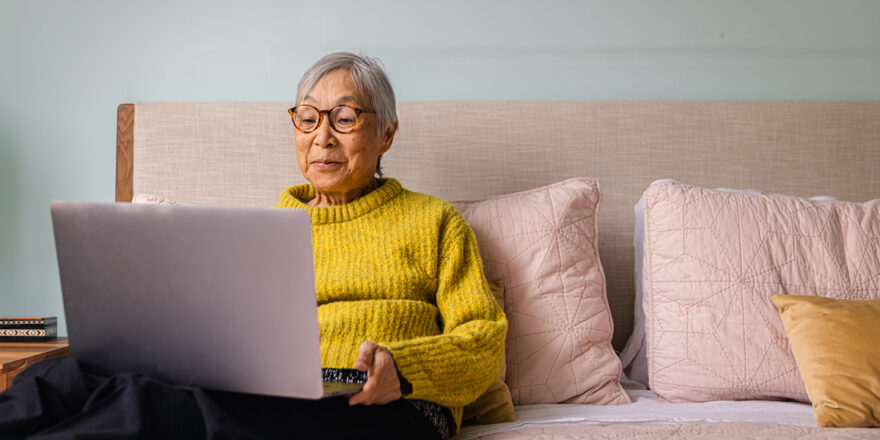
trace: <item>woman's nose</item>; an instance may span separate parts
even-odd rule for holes
[[[336,145],[337,141],[334,130],[331,128],[331,124],[325,119],[313,132],[314,136],[313,141],[314,144],[322,147],[328,148]]]

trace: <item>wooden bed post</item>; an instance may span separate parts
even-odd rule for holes
[[[116,178],[115,201],[131,201],[133,196],[133,132],[134,114],[135,108],[134,104],[120,104],[117,110],[117,144],[116,167]]]

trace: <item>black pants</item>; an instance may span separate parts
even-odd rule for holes
[[[341,397],[318,400],[305,400],[209,391],[188,387],[173,386],[143,375],[123,374],[108,378],[87,373],[73,358],[55,358],[35,364],[15,378],[14,384],[0,395],[0,439],[265,439],[332,439],[336,438],[379,439],[437,439],[439,435],[427,419],[403,400],[376,406],[348,405],[346,398]]]

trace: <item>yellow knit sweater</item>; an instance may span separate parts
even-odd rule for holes
[[[428,400],[450,408],[458,428],[461,421],[462,407],[477,398],[499,375],[504,359],[503,349],[507,326],[505,316],[493,299],[484,276],[480,257],[472,230],[451,204],[430,196],[405,190],[396,179],[380,179],[380,187],[349,204],[332,207],[310,207],[304,203],[315,197],[314,188],[308,184],[290,187],[282,193],[278,207],[303,209],[309,212],[312,222],[312,235],[323,367],[329,368],[353,368],[359,346],[365,339],[380,344],[391,352],[400,373],[413,387],[407,398]]]

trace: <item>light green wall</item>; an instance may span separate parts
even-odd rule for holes
[[[400,100],[490,99],[566,99],[589,100],[664,99],[880,99],[880,2],[874,0],[580,1],[318,1],[140,1],[0,0],[0,315],[57,315],[64,320],[47,205],[54,199],[109,201],[114,198],[115,110],[119,103],[164,100],[290,100],[300,74],[321,55],[342,49],[366,53],[383,59]]]

